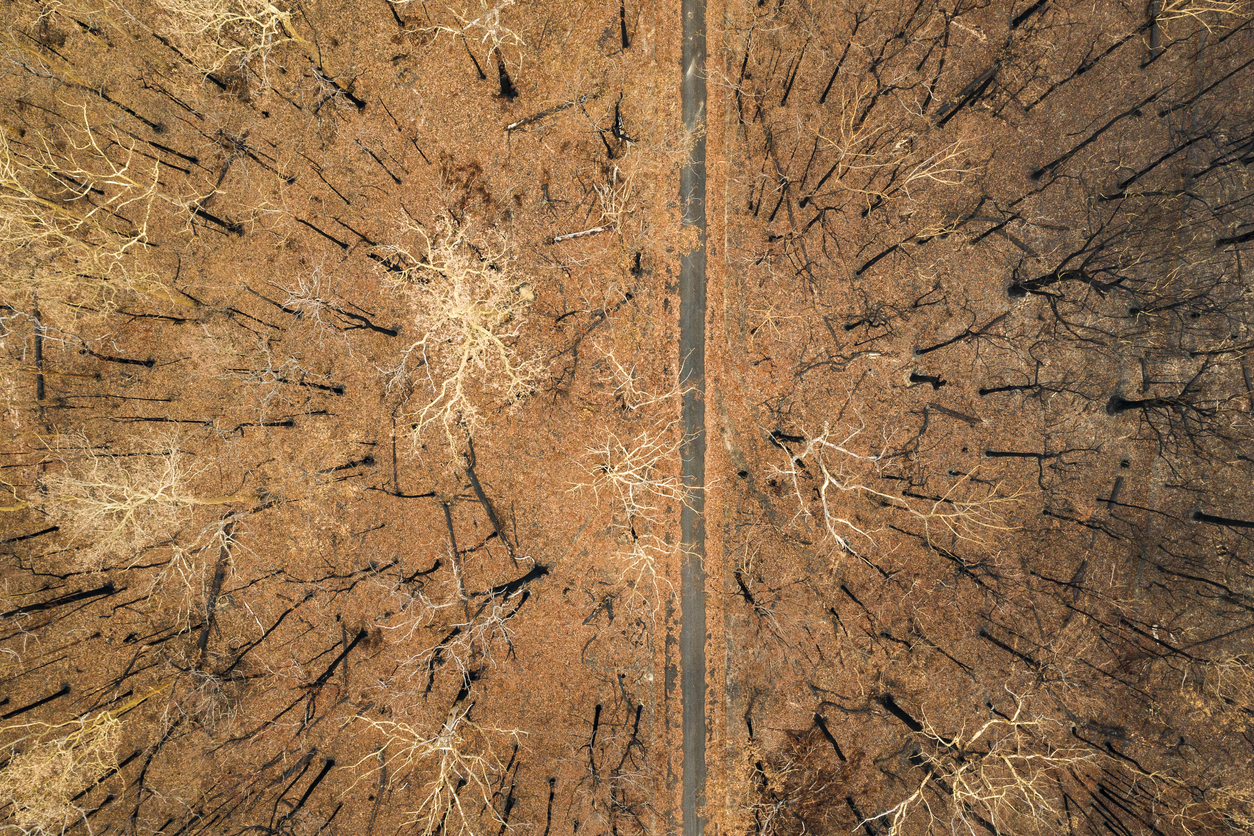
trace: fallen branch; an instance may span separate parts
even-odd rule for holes
[[[554,244],[564,241],[576,239],[613,230],[613,225],[604,225],[581,231],[552,237],[547,243]]]
[[[584,95],[576,100],[571,100],[506,125],[504,129],[508,132],[520,129],[575,106],[577,104],[582,104],[590,99],[598,97],[601,91],[598,89]]]

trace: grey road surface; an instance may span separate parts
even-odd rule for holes
[[[681,532],[684,556],[681,572],[681,615],[680,638],[682,725],[682,796],[681,807],[683,836],[702,836],[705,824],[698,812],[705,802],[706,769],[705,600],[704,460],[706,445],[704,425],[704,363],[706,296],[706,182],[705,145],[706,95],[705,68],[705,0],[683,0],[683,47],[682,116],[686,131],[696,139],[688,164],[682,169],[680,187],[684,223],[698,229],[699,245],[681,259],[679,283],[680,305],[680,383],[683,388],[682,427],[685,438],[682,460],[684,478],[693,499],[681,510]]]

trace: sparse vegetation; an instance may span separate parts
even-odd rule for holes
[[[317,3],[282,0],[13,0],[0,31],[0,832],[10,833],[510,836],[644,836],[702,824],[722,836],[1037,836],[1235,836],[1252,830],[1250,613],[1254,611],[1254,308],[1249,265],[1254,246],[1254,11],[1247,0],[1080,4],[1072,0],[709,4],[707,27],[673,3],[477,0]]]

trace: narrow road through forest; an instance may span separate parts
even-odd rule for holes
[[[679,282],[680,306],[680,384],[682,388],[683,476],[692,498],[681,510],[682,552],[680,650],[682,718],[682,793],[681,807],[683,836],[702,836],[705,825],[698,812],[704,803],[706,777],[705,652],[706,627],[704,558],[705,554],[704,495],[706,438],[704,426],[706,277],[706,169],[705,160],[706,80],[705,0],[683,0],[683,45],[682,116],[686,133],[695,140],[689,160],[681,172],[680,193],[684,224],[697,228],[698,245],[681,259]]]

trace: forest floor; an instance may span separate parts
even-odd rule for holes
[[[704,677],[705,827],[722,834],[1233,833],[1254,825],[1254,660],[1248,641],[1254,598],[1250,248],[1254,235],[1250,82],[1254,24],[1248,4],[1175,2],[1143,8],[1058,2],[709,3],[706,131],[683,120],[683,16],[670,4],[214,0],[9,3],[0,47],[0,382],[6,394],[0,479],[0,826],[32,833],[640,834],[676,831],[685,799],[684,704]],[[681,343],[682,265],[701,259],[707,272],[702,368]],[[704,665],[683,665],[684,577],[704,577]],[[707,245],[683,214],[681,172],[705,145]]]

